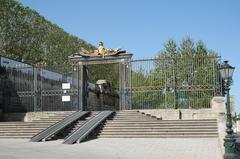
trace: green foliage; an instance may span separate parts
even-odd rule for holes
[[[138,108],[145,105],[144,101],[148,101],[147,103],[153,108],[196,108],[209,107],[210,101],[219,85],[217,85],[218,77],[218,60],[217,53],[207,49],[204,43],[200,41],[195,44],[191,38],[188,37],[183,39],[178,48],[176,41],[171,39],[166,42],[163,50],[158,53],[155,60],[148,61],[149,64],[142,64],[148,67],[139,67],[132,72],[132,87],[136,90],[133,90],[132,98],[133,108],[134,105]],[[148,90],[147,94],[142,90]],[[133,62],[132,65],[136,65]]]
[[[68,56],[79,51],[81,47],[85,48],[87,50],[91,50],[95,47],[87,43],[83,40],[71,35],[67,33],[61,28],[47,20],[35,11],[27,7],[23,7],[20,3],[14,0],[0,0],[0,54],[7,57],[18,60],[24,61],[31,64],[37,64],[41,63],[49,65],[62,64],[68,62]]]
[[[87,65],[89,73],[88,71],[89,82],[94,83],[96,83],[98,79],[99,80],[103,79],[108,80],[113,82],[113,86],[117,89],[119,88],[119,65],[117,64],[98,64],[96,65],[89,65],[88,67]]]
[[[83,40],[76,37],[67,33],[63,29],[47,20],[42,16],[35,11],[27,7],[22,6],[20,3],[14,0],[0,0],[0,55],[8,57],[19,61],[23,61],[30,64],[41,64],[46,69],[57,72],[62,73],[70,73],[72,69],[68,62],[68,56],[75,53],[79,51],[81,47],[89,51],[96,49],[93,45],[89,44]],[[118,88],[119,82],[119,76],[118,67],[115,65],[94,65],[89,67],[89,78],[91,82],[95,83],[98,79],[106,79],[114,82],[114,86]]]

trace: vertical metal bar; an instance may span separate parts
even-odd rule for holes
[[[78,66],[78,110],[83,110],[83,88],[82,84],[83,80],[83,65],[79,63]]]
[[[121,67],[121,63],[117,64],[119,65],[119,110],[123,110],[122,105],[122,76]]]
[[[130,88],[129,93],[129,103],[130,101],[129,106],[131,111],[132,109],[132,63],[129,59],[129,66],[128,70],[129,74],[129,90]]]
[[[34,103],[33,103],[34,105],[34,109],[33,109],[35,113],[37,110],[37,101],[38,95],[37,82],[38,78],[37,80],[38,72],[38,68],[37,67],[33,67],[33,84],[34,98]]]
[[[166,70],[167,70],[166,66],[166,62],[164,59],[164,95],[165,93],[164,106],[166,110],[167,105],[166,107],[167,97],[167,93],[166,95],[167,91],[167,83]]]

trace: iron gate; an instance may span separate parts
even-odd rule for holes
[[[132,60],[129,65],[131,68],[131,75],[129,79],[131,82],[131,86],[126,88],[126,99],[128,99],[128,109],[155,109],[178,108],[209,108],[211,99],[215,95],[221,95],[221,83],[218,71],[219,67],[220,57],[214,57],[184,58],[180,57],[178,58],[164,58],[152,59]]]
[[[125,57],[107,57],[90,61],[90,60],[80,62],[76,61],[69,65],[41,66],[34,67],[30,65],[3,57],[1,57],[1,61],[0,74],[1,78],[0,91],[0,99],[1,109],[5,112],[18,112],[41,111],[57,111],[80,110],[89,105],[86,85],[90,85],[87,78],[85,66],[88,64],[105,64],[114,63],[118,65],[119,75],[117,83],[119,84],[118,94],[119,98],[119,110],[136,109],[155,109],[178,108],[209,108],[211,99],[215,95],[221,95],[221,82],[218,71],[219,67],[220,57],[178,58],[162,58],[154,59],[130,60],[130,56]],[[69,88],[62,88],[63,83],[69,84]],[[67,96],[70,100],[64,101],[63,96]]]

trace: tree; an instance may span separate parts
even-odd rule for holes
[[[181,41],[179,47],[174,40],[170,39],[164,44],[164,48],[156,55],[157,59],[148,61],[149,63],[153,62],[154,64],[149,68],[144,68],[143,66],[141,72],[148,70],[148,73],[143,75],[144,79],[139,79],[139,73],[135,72],[132,76],[132,83],[136,82],[133,80],[140,81],[138,88],[142,88],[143,85],[145,90],[152,89],[147,94],[136,92],[133,91],[134,100],[147,101],[154,107],[161,108],[188,108],[190,107],[195,108],[208,107],[211,99],[217,86],[218,76],[218,60],[217,53],[208,49],[202,41],[199,41],[195,44],[193,40],[189,36]],[[150,99],[150,103],[148,100]]]
[[[87,50],[92,50],[96,48],[93,45],[89,44],[83,40],[76,37],[67,33],[61,28],[47,20],[35,11],[27,7],[23,7],[20,3],[14,0],[0,0],[0,43],[0,54],[7,57],[17,60],[24,61],[31,64],[41,64],[54,65],[59,64],[68,63],[68,56],[79,51],[81,47],[85,48]]]

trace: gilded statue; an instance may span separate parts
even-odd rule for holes
[[[117,55],[122,53],[126,53],[126,51],[124,50],[122,50],[118,48],[114,49],[110,48],[106,48],[105,49],[104,44],[101,40],[101,42],[99,42],[99,45],[97,49],[96,49],[92,52],[90,52],[83,48],[82,47],[79,54],[82,56],[87,57],[89,57],[100,56],[104,58],[106,56],[112,56]]]

